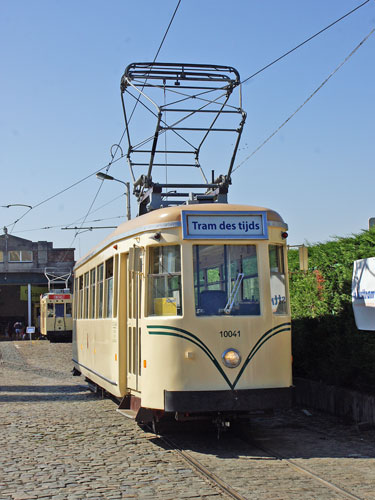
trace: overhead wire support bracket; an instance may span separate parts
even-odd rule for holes
[[[234,67],[205,64],[140,62],[127,65],[121,80],[121,95],[128,142],[127,158],[133,181],[134,188],[133,192],[137,199],[139,207],[139,214],[177,203],[169,198],[174,196],[180,198],[178,203],[207,202],[227,202],[227,192],[231,181],[230,177],[247,114],[241,109],[240,75]],[[202,156],[206,153],[208,137],[214,137],[216,133],[236,135],[233,149],[233,140],[228,150],[232,152],[227,162],[221,155],[217,168],[224,168],[227,172],[218,176],[218,182],[209,183],[202,167],[212,169],[211,159],[203,161]],[[153,179],[154,167],[164,167],[166,171],[165,175],[167,180],[167,169],[171,168],[171,175],[180,176],[182,168],[197,167],[205,183],[164,183],[160,180],[161,170],[157,171]],[[127,111],[127,100],[139,102],[137,111],[141,118],[138,128],[132,119],[133,131],[130,135]],[[239,106],[228,103],[237,86],[239,90]],[[194,154],[194,162],[181,161],[180,155]],[[188,186],[195,190],[191,194],[183,191]],[[176,189],[174,193],[167,192],[170,186]],[[164,143],[161,148],[160,139],[163,135]],[[145,132],[146,138],[137,137]],[[186,106],[180,102],[190,101]],[[191,175],[195,175],[193,171],[188,178],[191,182]],[[144,171],[136,174],[136,169]],[[196,188],[203,192],[195,192]],[[170,101],[165,98],[172,96]],[[168,146],[166,138],[168,133]]]

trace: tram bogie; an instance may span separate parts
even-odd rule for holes
[[[106,239],[76,264],[73,333],[73,366],[88,379],[122,401],[120,407],[133,414],[139,422],[150,422],[171,414],[178,420],[208,417],[223,423],[256,412],[291,406],[292,382],[291,351],[291,329],[286,252],[286,225],[278,213],[265,208],[213,203],[209,204],[161,208],[122,224]]]

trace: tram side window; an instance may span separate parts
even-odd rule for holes
[[[84,275],[84,307],[83,316],[84,318],[88,318],[89,297],[89,272],[86,272]]]
[[[67,303],[65,304],[66,308],[66,317],[72,317],[72,303]]]
[[[103,283],[104,275],[104,264],[101,264],[97,269],[97,275],[98,283],[97,281],[98,301],[98,317],[101,318],[103,317],[103,301],[104,281]]]
[[[83,318],[83,304],[84,306],[83,297],[84,290],[83,287],[83,276],[80,276],[79,279],[79,312],[78,316],[79,318]]]
[[[105,274],[106,278],[105,279],[106,285],[105,290],[106,288],[106,317],[108,318],[112,317],[113,308],[112,303],[113,305],[113,258],[111,258],[106,261],[105,270]]]
[[[50,318],[54,316],[54,303],[48,303],[47,306],[47,317],[51,317]]]
[[[95,289],[96,291],[95,284],[96,286],[95,279],[95,269],[92,269],[90,272],[90,305],[89,318],[95,318]]]
[[[269,245],[270,280],[271,288],[271,304],[273,313],[282,315],[288,313],[286,295],[286,281],[284,263],[284,254],[283,247],[279,245]]]
[[[193,254],[194,284],[196,314],[204,316],[211,315],[260,315],[260,299],[256,245],[193,245]]]
[[[79,288],[79,278],[75,278],[74,283],[74,293],[73,298],[74,296],[74,317],[75,319],[79,318],[78,304]]]
[[[180,246],[174,245],[173,246],[155,247],[150,248],[148,283],[149,302],[149,315],[168,316],[182,315],[181,269]]]

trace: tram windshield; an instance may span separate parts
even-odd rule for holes
[[[260,315],[260,302],[256,245],[194,245],[193,249],[195,301],[196,314],[204,316],[211,315]]]

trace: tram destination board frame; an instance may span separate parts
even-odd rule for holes
[[[183,239],[243,239],[268,239],[268,230],[267,215],[266,211],[182,211],[182,229]]]

